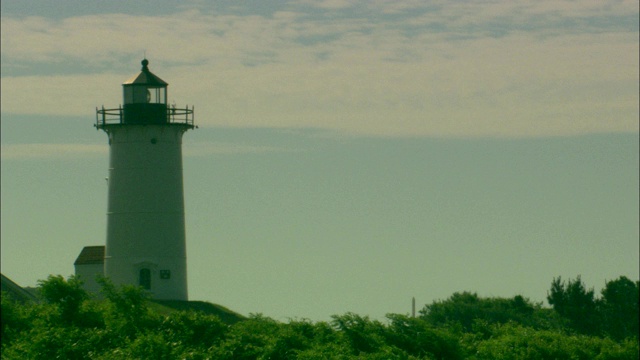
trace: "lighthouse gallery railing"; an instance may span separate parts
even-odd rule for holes
[[[110,109],[105,109],[104,106],[100,108],[96,108],[96,122],[95,127],[99,129],[105,126],[114,125],[125,124],[124,119],[124,111],[122,107]],[[171,124],[186,125],[192,128],[194,127],[194,107],[176,108],[175,106],[167,107],[167,120],[166,124]]]

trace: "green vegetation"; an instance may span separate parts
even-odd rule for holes
[[[168,315],[178,311],[195,311],[217,316],[225,323],[229,324],[233,324],[246,318],[245,317],[219,305],[214,304],[202,301],[190,301],[168,300],[150,300],[150,305],[151,310],[161,315]]]
[[[219,306],[202,302],[179,302],[151,301],[142,289],[130,286],[117,287],[105,279],[101,279],[103,299],[92,299],[82,288],[81,282],[74,277],[51,276],[46,280],[39,282],[39,291],[42,301],[38,303],[20,303],[2,294],[1,356],[5,359],[375,359],[638,359],[638,314],[639,284],[624,277],[607,282],[598,299],[592,289],[587,289],[579,277],[565,282],[560,278],[553,279],[547,298],[553,308],[546,308],[521,296],[510,298],[483,298],[470,292],[455,293],[450,298],[424,306],[417,318],[391,313],[384,322],[351,313],[333,316],[331,322],[312,322],[308,320],[292,320],[286,323],[255,314],[245,318]]]

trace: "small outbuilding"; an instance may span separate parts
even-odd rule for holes
[[[84,282],[84,287],[87,292],[98,294],[100,290],[100,285],[97,283],[96,278],[98,274],[104,277],[104,267],[105,245],[100,246],[85,246],[77,258],[74,263],[75,273],[76,277],[77,277]]]

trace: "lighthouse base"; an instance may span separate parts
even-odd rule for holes
[[[167,258],[158,258],[154,259],[146,258],[120,258],[116,259],[107,257],[105,259],[105,274],[116,284],[130,284],[137,285],[150,292],[151,296],[155,299],[162,300],[177,300],[188,301],[185,259]]]

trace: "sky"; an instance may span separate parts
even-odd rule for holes
[[[146,56],[151,71],[170,84],[167,98],[178,106],[195,106],[196,129],[185,134],[183,143],[189,298],[217,303],[243,314],[259,313],[281,320],[300,318],[322,321],[349,311],[381,320],[388,313],[409,313],[413,296],[419,308],[460,291],[473,291],[482,296],[524,296],[542,303],[554,277],[581,278],[598,292],[607,281],[623,276],[639,280],[639,10],[634,1],[315,1],[126,1],[94,2],[63,0],[54,2],[5,0],[1,4],[1,272],[22,286],[32,286],[50,274],[73,275],[73,262],[84,245],[104,245],[106,228],[108,146],[106,134],[93,128],[96,107],[116,107],[122,103],[122,83],[140,71],[140,61]]]

